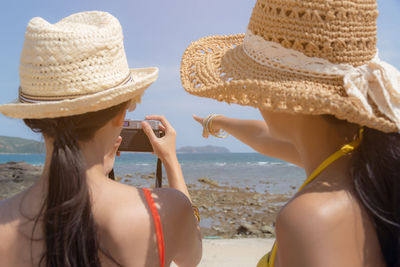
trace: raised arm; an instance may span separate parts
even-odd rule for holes
[[[200,229],[196,218],[194,214],[190,196],[188,191],[176,153],[176,133],[173,127],[169,123],[164,116],[152,115],[145,118],[149,120],[157,120],[161,122],[161,127],[165,134],[163,137],[159,138],[155,136],[150,126],[145,122],[142,123],[143,128],[151,143],[155,154],[162,160],[168,177],[169,187],[178,190],[179,192],[169,189],[156,190],[157,194],[160,198],[160,206],[162,207],[159,212],[163,222],[163,228],[165,228],[166,261],[171,260],[181,267],[189,267],[196,266],[200,260],[202,253],[202,249]]]
[[[165,133],[165,135],[161,138],[156,137],[150,126],[149,126],[147,122],[142,123],[143,128],[151,143],[155,154],[160,158],[164,165],[168,179],[169,187],[174,188],[180,191],[185,194],[187,198],[191,201],[191,200],[182,172],[181,167],[177,158],[176,151],[176,133],[173,127],[169,123],[164,116],[154,115],[149,116],[145,116],[147,120],[156,120],[160,121],[162,125],[160,126]]]
[[[267,156],[278,158],[291,163],[301,166],[300,158],[295,148],[292,144],[275,139],[270,136],[268,127],[265,121],[253,120],[244,120],[227,117],[223,115],[215,116],[212,121],[210,132],[215,133],[221,129],[227,132],[242,142],[251,147],[256,151]],[[193,118],[198,122],[203,125],[203,118],[193,115]],[[203,130],[203,137],[208,138],[207,130]]]

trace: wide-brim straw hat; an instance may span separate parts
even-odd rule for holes
[[[28,24],[25,36],[25,40],[20,61],[20,83],[18,99],[8,104],[0,105],[0,112],[9,117],[35,119],[61,117],[81,114],[105,109],[129,101],[133,104],[139,101],[146,88],[158,78],[158,69],[154,67],[129,69],[124,49],[122,28],[118,20],[107,12],[92,11],[74,14],[52,24],[39,17],[33,18]]]
[[[275,111],[308,114],[331,114],[340,119],[386,132],[398,132],[400,128],[400,73],[392,66],[378,59],[376,45],[376,21],[378,14],[376,1],[372,0],[368,1],[288,0],[258,0],[254,8],[245,34],[206,37],[191,43],[184,53],[181,62],[181,79],[184,89],[191,94],[215,99],[221,101]],[[379,84],[381,80],[384,85],[382,90]]]

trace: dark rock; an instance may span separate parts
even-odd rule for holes
[[[238,233],[236,234],[245,234],[247,235],[252,234],[256,234],[256,235],[260,234],[260,232],[254,225],[247,223],[241,223],[239,227],[236,232]]]
[[[219,184],[217,182],[210,179],[206,177],[202,177],[198,179],[199,182],[214,186],[219,186]]]
[[[275,230],[273,226],[272,226],[265,225],[261,227],[261,231],[262,233],[275,235]]]
[[[7,163],[0,164],[0,199],[5,199],[10,197],[16,194],[32,185],[40,176],[42,171],[42,167],[35,166],[28,164],[24,162],[9,162]]]

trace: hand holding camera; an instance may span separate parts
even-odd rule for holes
[[[179,162],[177,158],[176,151],[176,132],[175,130],[166,119],[164,116],[156,115],[152,115],[150,116],[146,116],[146,120],[153,120],[160,121],[162,125],[159,125],[160,130],[164,132],[164,136],[158,138],[150,125],[145,121],[142,122],[142,126],[145,133],[150,141],[154,152],[162,161],[165,167],[168,179],[169,186],[178,190],[185,194],[191,202],[190,194],[187,189]]]
[[[153,120],[160,121],[159,129],[164,133],[164,136],[160,137],[157,136],[152,128],[147,121],[142,121],[142,125],[144,132],[147,136],[152,146],[154,152],[162,161],[165,165],[171,160],[176,160],[176,134],[175,130],[166,119],[164,116],[156,115],[152,115],[150,116],[146,116],[146,120]]]
[[[180,165],[176,153],[176,134],[175,130],[166,119],[164,116],[156,115],[145,116],[146,121],[132,121],[128,120],[124,121],[124,125],[121,133],[122,141],[119,147],[118,151],[145,152],[152,152],[157,155],[159,159],[157,163],[156,178],[156,187],[161,187],[161,160],[164,165],[168,179],[169,187],[177,189],[186,195],[190,201],[190,196],[186,186]],[[109,178],[113,178],[113,171],[112,174]]]

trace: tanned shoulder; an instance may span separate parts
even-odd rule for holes
[[[292,200],[282,209],[277,218],[276,227],[280,266],[353,266],[363,266],[362,247],[357,236],[357,228],[362,227],[360,208],[358,204],[349,193],[344,191],[332,192],[309,192],[300,194]]]

